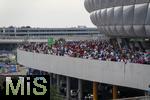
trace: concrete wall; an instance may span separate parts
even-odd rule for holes
[[[143,90],[148,89],[148,85],[150,85],[150,65],[139,64],[135,64],[129,63],[125,64],[120,62],[102,61],[85,59],[75,58],[69,57],[53,56],[55,55],[40,54],[17,50],[17,59],[18,63],[23,65],[29,67],[37,69],[54,73],[63,75],[77,78],[82,79],[100,82],[102,83],[115,84],[115,85],[131,87],[141,89]]]

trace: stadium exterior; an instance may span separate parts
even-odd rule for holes
[[[92,23],[96,25],[102,34],[103,32],[109,36],[128,37],[150,37],[150,1],[148,0],[85,0],[85,6],[86,10],[90,13],[90,16]]]
[[[33,28],[29,26],[23,27],[15,27],[11,26],[9,27],[0,27],[0,50],[3,50],[4,48],[8,50],[10,50],[11,47],[15,47],[12,49],[16,48],[17,44],[25,41],[32,42],[47,42],[47,40],[50,36],[51,37],[57,40],[61,38],[62,38],[68,41],[71,40],[85,40],[90,39],[105,38],[105,36],[99,32],[96,28],[91,28],[83,26],[72,27],[68,28]]]
[[[41,37],[46,36],[44,37],[49,36],[72,36],[76,35],[74,36],[80,35],[78,36],[87,35],[97,35],[101,33],[95,28],[80,27],[66,28],[35,28],[27,27],[19,28],[13,27],[9,27],[7,28],[0,28],[0,36],[3,37],[1,36],[6,37],[14,37],[12,36],[21,37],[26,36],[33,37],[37,37],[37,36]]]
[[[25,51],[21,49],[17,49],[17,60],[18,64],[35,69],[45,71],[50,73],[50,80],[53,74],[56,74],[57,87],[59,87],[60,79],[61,75],[65,77],[66,85],[66,100],[73,100],[70,97],[71,82],[71,78],[76,78],[78,82],[77,81],[78,95],[78,100],[83,100],[83,95],[84,87],[83,82],[84,80],[91,81],[92,83],[93,100],[98,100],[98,88],[103,88],[101,84],[107,84],[110,86],[111,90],[112,99],[117,99],[118,93],[118,88],[122,87],[126,87],[134,89],[142,90],[142,96],[144,93],[148,93],[150,84],[150,80],[149,76],[150,72],[150,68],[149,65],[142,64],[128,63],[122,62],[102,61],[86,59],[82,59],[78,58],[58,56],[33,52]],[[85,0],[85,6],[87,10],[91,13],[91,19],[93,23],[97,26],[100,31],[100,33],[104,33],[112,37],[150,37],[149,22],[150,24],[149,9],[149,0]],[[36,33],[41,34],[49,34],[54,32],[55,34],[60,33],[62,34],[62,29],[61,31],[57,29],[56,33],[54,28],[50,31],[41,31],[41,29],[35,31],[35,30],[31,32],[32,29],[27,29],[27,32],[17,32],[17,30],[14,31],[19,34],[25,33],[29,34],[29,38]],[[64,35],[70,35],[71,32],[74,33],[72,29],[63,30],[68,33]],[[82,30],[74,32],[76,36],[78,33],[83,32]],[[4,29],[1,31],[3,34],[8,33]],[[99,92],[104,94],[104,91]],[[94,32],[90,32],[90,35]],[[145,100],[143,98],[139,100]],[[150,96],[149,98],[146,100],[149,100]],[[83,34],[79,35],[82,36]]]

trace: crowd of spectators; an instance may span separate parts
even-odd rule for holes
[[[22,49],[26,51],[39,53],[55,55],[62,56],[76,57],[86,59],[96,59],[102,61],[112,61],[130,63],[131,63],[150,64],[150,59],[144,56],[144,52],[139,48],[138,47],[130,48],[125,47],[127,46],[121,47],[120,48],[117,42],[113,42],[109,40],[87,40],[83,41],[58,41],[53,44],[54,45],[48,46],[48,43],[37,43],[33,42],[29,43],[24,43],[24,44],[19,46],[19,49]]]

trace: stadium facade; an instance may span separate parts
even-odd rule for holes
[[[86,10],[90,13],[90,18],[93,24],[97,26],[101,33],[104,33],[108,35],[108,36],[133,37],[150,37],[150,1],[148,0],[85,0],[85,6]]]

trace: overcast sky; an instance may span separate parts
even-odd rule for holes
[[[79,25],[84,25],[90,27],[94,27],[94,26],[91,22],[89,17],[89,13],[85,10],[84,5],[84,0],[0,0],[0,27],[6,26],[6,27],[11,25],[19,27],[20,26],[28,26],[26,25],[33,27],[73,27]]]

